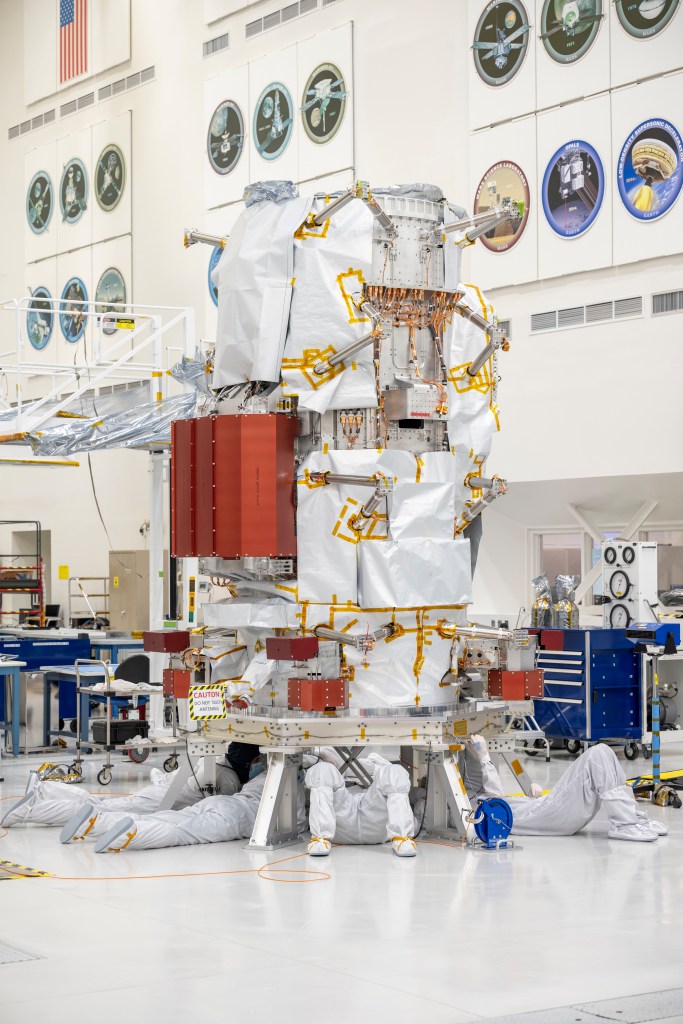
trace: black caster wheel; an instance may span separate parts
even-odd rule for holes
[[[635,760],[638,756],[639,750],[637,744],[633,743],[627,743],[624,747],[624,754],[627,760]]]
[[[71,733],[76,734],[77,730],[77,719],[76,721],[75,719],[70,721],[69,729]]]
[[[58,726],[60,731],[64,730],[65,723],[64,719],[60,718],[59,720],[59,724]]]
[[[545,745],[543,740],[537,739],[534,743],[533,749],[529,749],[525,752],[530,756],[536,756],[540,751],[545,749]]]
[[[111,770],[107,768],[103,768],[97,775],[97,779],[100,785],[105,786],[111,782],[112,778],[112,774]]]
[[[652,750],[651,746],[644,745],[642,751],[644,759],[650,759],[652,756]]]
[[[577,757],[582,751],[582,745],[580,741],[576,740],[568,740],[566,743],[566,748],[569,753]]]
[[[82,763],[80,762],[73,762],[69,767],[69,771],[80,776],[83,774]]]
[[[164,770],[168,773],[172,772],[176,770],[178,766],[178,761],[176,755],[171,755],[164,761],[163,766]]]

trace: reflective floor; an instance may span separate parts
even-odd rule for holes
[[[182,1022],[298,1021],[456,1024],[679,988],[683,983],[683,810],[657,808],[657,817],[670,825],[670,836],[649,845],[609,841],[602,826],[568,839],[525,838],[517,852],[494,853],[421,843],[417,860],[399,860],[385,847],[338,847],[327,861],[308,858],[300,846],[269,854],[247,853],[243,843],[97,856],[90,845],[60,846],[57,830],[35,825],[0,831],[0,859],[51,872],[54,877],[4,881],[0,886],[0,944],[39,958],[0,965],[0,1020],[5,1024],[104,1024],[129,1018],[167,1024]],[[22,794],[33,758],[3,759],[0,809]],[[146,781],[149,768],[162,760],[154,756],[143,767],[117,760],[110,795],[132,792]],[[546,786],[556,780],[571,758],[560,753],[550,762],[526,759],[531,776]],[[683,767],[683,743],[666,751],[665,768]],[[568,1008],[561,1017],[537,1014],[530,1021],[592,1020]],[[103,792],[94,779],[102,761],[92,758],[84,787]],[[636,1019],[683,1020],[661,1008]],[[651,762],[624,762],[628,776],[649,770]]]

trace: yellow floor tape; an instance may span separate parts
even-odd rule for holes
[[[660,780],[665,781],[683,777],[683,769],[676,770],[660,773]],[[627,783],[631,785],[638,781],[643,782],[653,781],[653,777],[652,774],[644,774],[642,775],[628,779]]]
[[[30,867],[6,860],[0,859],[0,868],[5,874],[0,873],[0,880],[5,880],[40,877],[53,877],[52,873]]]

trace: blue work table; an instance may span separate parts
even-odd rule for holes
[[[16,756],[20,753],[20,729],[21,725],[20,704],[20,679],[21,669],[26,667],[26,662],[17,660],[0,661],[0,677],[10,677],[12,689],[12,718],[11,722],[12,742],[12,754]],[[8,729],[7,716],[2,724],[4,731]],[[8,703],[5,699],[5,715],[7,715]]]
[[[109,651],[113,662],[117,663],[121,661],[120,654],[121,651],[142,651],[144,642],[142,639],[122,638],[105,638],[90,639],[90,644],[92,651],[92,655],[94,659],[102,659],[102,651]]]

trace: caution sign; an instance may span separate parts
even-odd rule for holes
[[[189,702],[190,716],[192,720],[206,720],[221,719],[226,717],[226,707],[223,687],[219,685],[213,686],[191,686],[189,692]]]
[[[0,861],[0,870],[6,874],[0,876],[0,880],[38,877],[53,877],[51,873],[23,865],[4,859]]]
[[[116,329],[122,329],[131,330],[135,329],[135,320],[132,318],[116,317],[114,321]]]

